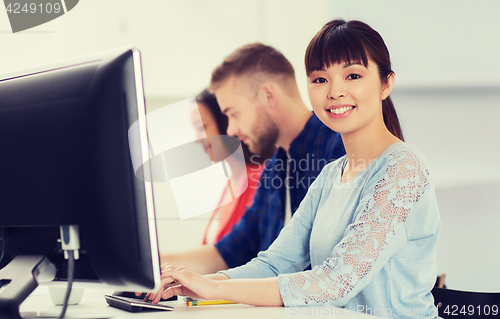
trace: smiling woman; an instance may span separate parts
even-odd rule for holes
[[[350,27],[345,26],[343,20],[333,20],[326,24],[320,32],[312,39],[307,48],[305,60],[307,77],[313,78],[309,83],[309,97],[313,106],[314,93],[320,89],[310,84],[314,83],[318,84],[331,82],[319,75],[327,68],[337,64],[344,71],[340,74],[342,81],[333,86],[332,82],[325,88],[323,85],[322,90],[334,88],[336,91],[329,92],[329,98],[333,99],[342,94],[339,90],[351,89],[361,93],[369,87],[376,89],[377,85],[373,83],[379,76],[381,84],[380,90],[382,94],[382,112],[385,125],[394,136],[404,141],[403,135],[396,111],[389,95],[394,81],[394,72],[391,68],[391,61],[389,57],[389,52],[381,36],[366,24],[356,21],[348,21]],[[331,118],[342,118],[349,115],[339,110],[344,106],[333,103],[331,107],[327,107],[334,116]],[[366,76],[369,77],[370,84],[363,80],[361,84],[349,84],[349,82],[360,80]],[[349,110],[355,106],[345,105]],[[337,50],[330,50],[333,46]]]
[[[306,63],[310,101],[319,119],[334,131],[340,131],[347,155],[325,166],[290,221],[267,251],[260,252],[257,258],[244,265],[205,278],[183,268],[169,268],[162,275],[166,290],[150,297],[156,301],[179,293],[210,299],[224,299],[248,304],[297,306],[325,304],[368,312],[387,317],[397,317],[404,314],[405,318],[437,318],[437,312],[431,292],[436,278],[436,247],[440,229],[440,221],[433,183],[426,160],[414,147],[404,143],[396,113],[389,97],[394,84],[394,73],[391,69],[388,51],[380,35],[363,22],[334,20],[325,25],[313,39],[307,48]],[[246,281],[240,278],[260,278]],[[310,264],[311,270],[304,271]]]

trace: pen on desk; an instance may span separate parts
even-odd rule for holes
[[[225,300],[202,300],[200,301],[192,301],[186,302],[187,306],[210,305],[227,304],[234,304],[236,303],[231,301]]]

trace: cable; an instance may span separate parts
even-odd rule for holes
[[[0,227],[0,239],[1,243],[0,262],[0,269],[2,264],[2,263],[5,253],[5,229],[4,227]]]
[[[74,265],[75,263],[74,252],[73,250],[69,250],[67,251],[68,255],[68,284],[62,310],[59,319],[63,319],[65,315],[68,304],[69,298],[71,293],[74,276]]]

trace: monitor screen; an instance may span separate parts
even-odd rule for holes
[[[141,68],[140,52],[132,47],[103,53],[0,77],[0,168],[2,172],[0,199],[2,206],[0,214],[0,267],[4,267],[18,255],[44,255],[56,268],[55,280],[66,280],[67,263],[61,248],[59,227],[63,225],[78,225],[80,241],[79,258],[75,262],[75,282],[109,284],[120,290],[133,290],[150,291],[158,289],[160,281],[160,270],[155,221],[152,184],[143,177],[151,173],[146,160],[140,172],[134,172],[131,157],[149,158],[149,146],[146,128],[143,124],[139,130],[134,130],[129,139],[129,129],[139,118],[146,117]]]

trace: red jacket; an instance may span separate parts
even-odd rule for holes
[[[224,236],[229,233],[232,228],[241,218],[246,210],[247,207],[252,205],[253,200],[264,165],[248,164],[246,167],[248,182],[248,186],[241,196],[238,197],[233,201],[221,207],[220,208],[219,223],[216,234],[214,244],[220,240]],[[205,230],[205,233],[203,237],[203,244],[207,244],[207,239],[208,231],[218,209],[215,209]],[[223,193],[220,200],[224,197],[224,193]],[[229,191],[227,187],[224,192]]]

